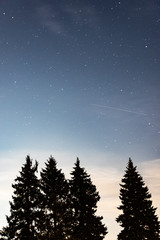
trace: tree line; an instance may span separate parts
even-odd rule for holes
[[[12,185],[13,189],[12,201],[10,203],[10,215],[6,217],[8,226],[4,226],[0,232],[0,240],[103,240],[108,232],[106,226],[102,223],[103,217],[97,215],[97,204],[100,199],[100,196],[95,186],[92,182],[90,176],[84,168],[80,166],[80,161],[78,157],[71,173],[71,179],[67,180],[62,170],[57,168],[57,162],[52,156],[48,159],[40,173],[40,178],[37,177],[38,165],[37,160],[33,165],[33,160],[27,155],[26,161]],[[152,207],[151,195],[141,176],[138,172],[131,159],[129,159],[125,173],[121,181],[120,195],[121,205],[117,208],[122,211],[116,220],[123,229],[118,235],[118,240],[156,240],[160,239],[160,223],[156,214],[156,208]]]

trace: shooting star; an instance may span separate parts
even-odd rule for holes
[[[119,111],[126,112],[139,115],[146,116],[147,116],[147,114],[142,112],[138,112],[134,111],[121,108],[114,107],[105,105],[92,104],[92,105],[97,107],[106,108]]]

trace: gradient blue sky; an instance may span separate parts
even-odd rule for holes
[[[56,157],[61,167],[70,171],[78,155],[88,173],[92,170],[93,175],[97,173],[101,174],[99,169],[105,169],[110,177],[106,177],[106,181],[113,183],[112,172],[117,184],[123,175],[129,156],[138,166],[148,162],[150,167],[160,159],[160,109],[159,104],[160,80],[160,2],[156,0],[127,1],[95,0],[12,0],[0,0],[0,114],[0,140],[1,180],[2,187],[7,175],[10,182],[20,169],[27,154],[40,161],[41,167],[50,154]],[[2,207],[8,205],[7,196],[3,201]],[[102,195],[106,196],[105,192],[103,188]],[[106,222],[107,226],[111,223]]]

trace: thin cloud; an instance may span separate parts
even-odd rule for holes
[[[71,20],[80,24],[84,23],[86,22],[89,28],[93,29],[97,26],[98,20],[97,14],[96,10],[92,6],[85,4],[80,3],[77,7],[77,5],[73,5],[71,6],[67,5],[64,7],[64,11],[67,13]]]
[[[58,35],[65,32],[64,31],[64,30],[62,26],[59,22],[53,21],[46,21],[45,24],[54,34]]]
[[[54,8],[50,5],[45,5],[45,4],[41,6],[36,9],[38,17],[43,25],[53,33],[53,34],[66,36],[68,37],[73,35],[74,31],[71,32],[71,29],[68,28],[69,25],[73,25],[73,27],[76,23],[77,28],[78,28],[85,24],[92,30],[96,29],[96,28],[98,21],[97,14],[94,8],[89,5],[86,5],[81,3],[77,6],[78,5],[60,4],[58,7],[57,5],[58,11],[55,12]],[[69,24],[65,24],[69,22],[71,23]],[[61,16],[63,16],[63,20],[62,18]]]
[[[65,27],[58,18],[59,18],[59,16],[57,12],[55,12],[53,8],[52,9],[50,5],[42,5],[41,7],[37,8],[37,14],[42,24],[43,25],[48,29],[55,35],[64,34],[66,33]]]

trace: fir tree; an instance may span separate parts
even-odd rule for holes
[[[93,185],[89,175],[88,175],[84,169],[84,168],[80,167],[80,163],[79,159],[77,159],[73,172],[71,173],[72,177],[70,181],[71,194],[72,198],[72,206],[74,214],[74,217],[73,232],[72,236],[74,240],[102,240],[105,236],[107,233],[107,229],[102,223],[102,219],[104,218],[95,215],[97,210],[97,203],[100,199],[99,193],[96,190],[96,189],[95,185]]]
[[[45,212],[45,217],[44,222],[45,230],[44,239],[51,240],[49,239],[56,240],[70,239],[71,222],[72,218],[70,206],[69,195],[69,185],[63,173],[59,170],[57,168],[55,159],[52,157],[48,158],[50,159],[44,164],[46,165],[45,169],[42,169],[41,174],[41,187],[43,194],[43,201],[42,206]]]
[[[156,240],[160,239],[159,234],[160,228],[158,219],[155,214],[156,208],[152,207],[151,195],[148,190],[148,188],[145,184],[141,175],[137,172],[136,167],[134,167],[131,159],[129,159],[128,165],[124,176],[122,180],[122,184],[119,185],[121,186],[120,193],[120,197],[122,204],[117,208],[123,211],[123,213],[119,215],[116,220],[120,225],[123,229],[118,236],[118,240],[132,240],[130,239],[139,240]]]
[[[12,197],[13,201],[10,204],[10,209],[11,215],[7,217],[8,226],[4,228],[1,233],[4,239],[13,240],[39,240],[39,225],[41,217],[40,211],[38,207],[39,205],[39,199],[40,193],[39,186],[39,182],[35,174],[37,170],[38,166],[37,160],[34,166],[32,166],[32,161],[28,155],[26,158],[26,163],[24,164],[20,173],[20,176],[16,177],[15,184],[11,184],[14,189],[14,194]]]

